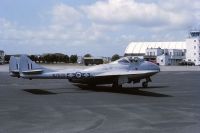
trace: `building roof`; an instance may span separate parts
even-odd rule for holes
[[[145,53],[146,49],[149,48],[154,48],[169,49],[186,49],[186,42],[131,42],[127,47],[125,51],[125,54],[132,54]]]

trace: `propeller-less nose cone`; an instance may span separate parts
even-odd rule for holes
[[[160,72],[160,68],[157,64],[150,62],[148,62],[149,65],[151,70],[155,70],[159,72]]]

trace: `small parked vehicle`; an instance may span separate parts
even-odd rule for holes
[[[195,63],[190,61],[182,61],[178,63],[180,66],[195,66]]]

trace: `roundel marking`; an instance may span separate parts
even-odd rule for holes
[[[82,76],[81,72],[76,72],[76,78],[81,78]]]

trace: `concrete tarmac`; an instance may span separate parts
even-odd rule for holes
[[[95,88],[91,88],[81,85],[74,85],[65,80],[30,80],[14,78],[8,76],[8,72],[0,72],[0,133],[134,133],[132,132],[141,133],[199,133],[200,129],[200,72],[180,72],[161,72],[153,77],[152,78],[153,82],[149,84],[150,87],[145,89],[140,87],[141,84],[133,85],[124,85],[124,88],[119,90],[111,88],[110,86],[99,86]]]

